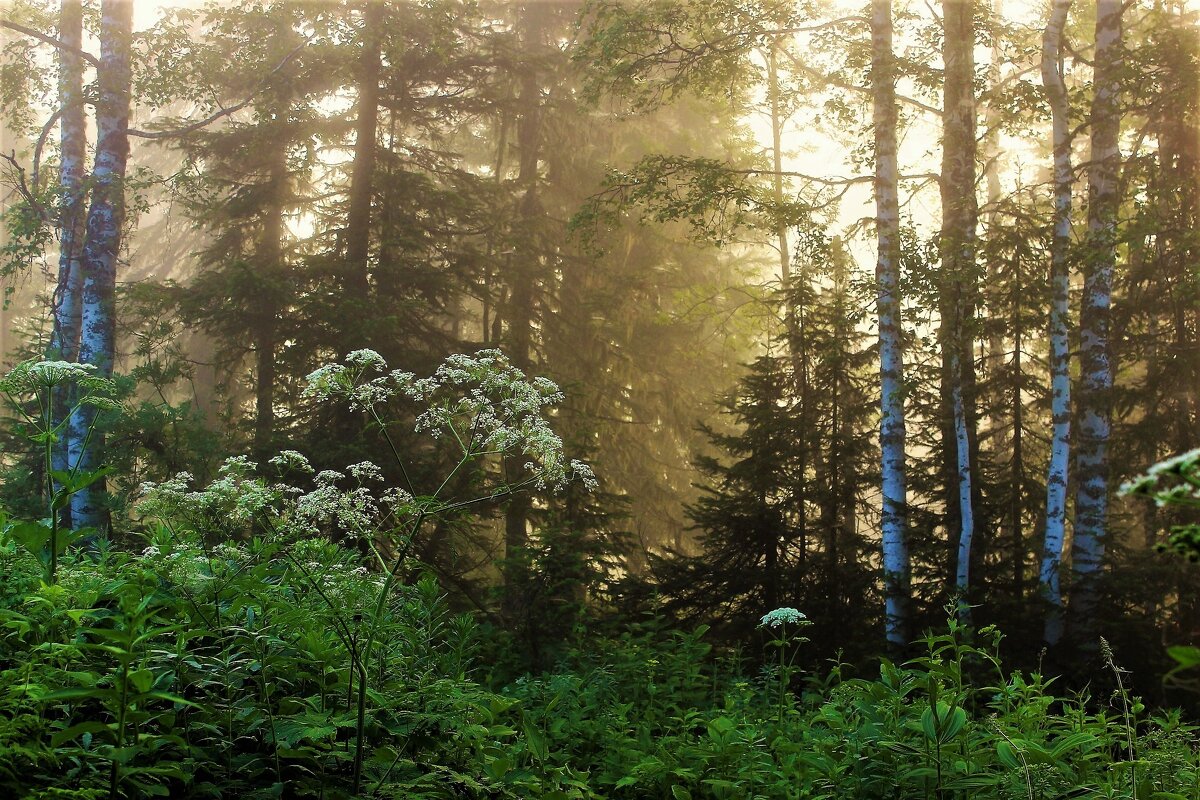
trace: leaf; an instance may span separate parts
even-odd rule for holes
[[[6,526],[4,533],[10,538],[35,556],[41,557],[51,535],[51,528],[43,522],[24,521],[11,523]]]
[[[1088,733],[1078,732],[1055,741],[1049,752],[1050,756],[1055,759],[1061,759],[1068,751],[1076,749],[1086,752],[1095,748],[1098,744],[1096,737]]]
[[[1005,741],[999,741],[996,746],[998,758],[1004,766],[1011,770],[1017,769],[1021,766],[1011,746]]]
[[[1177,669],[1185,669],[1200,665],[1200,647],[1192,646],[1173,646],[1167,648],[1167,653],[1179,665]]]
[[[110,730],[106,724],[94,720],[82,722],[55,733],[51,736],[51,746],[57,747],[80,736],[85,736],[84,746],[87,747],[90,743],[89,735],[104,732]]]
[[[203,706],[195,702],[186,699],[175,694],[157,690],[148,692],[142,694],[143,698],[160,700],[195,708],[202,708]]]
[[[545,762],[548,757],[548,745],[545,737],[530,720],[525,719],[522,726],[525,738],[530,751],[540,764]]]
[[[677,784],[671,787],[672,796],[677,800],[692,800],[692,796],[689,790]]]
[[[129,673],[128,679],[132,686],[140,693],[146,693],[151,689],[154,683],[154,675],[152,671],[148,669],[139,669]]]

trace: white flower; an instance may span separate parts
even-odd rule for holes
[[[348,466],[346,471],[357,480],[362,481],[383,481],[384,477],[381,468],[372,462],[368,461],[364,461]]]
[[[110,379],[98,376],[96,365],[63,361],[50,361],[33,359],[17,363],[9,373],[0,380],[0,391],[14,395],[43,391],[65,383],[77,383],[85,399],[92,401],[116,394],[116,384]]]
[[[799,624],[807,619],[803,613],[794,608],[788,607],[782,607],[773,610],[763,616],[758,627],[775,628],[785,624]]]
[[[313,474],[313,469],[307,458],[302,454],[294,450],[283,450],[277,455],[269,460],[269,463],[281,470],[287,470],[300,472],[306,474]]]
[[[315,483],[319,486],[331,486],[346,476],[342,473],[335,470],[327,469],[317,473],[314,479]]]
[[[1147,475],[1151,477],[1156,477],[1162,474],[1176,471],[1183,467],[1194,463],[1200,459],[1200,449],[1194,449],[1158,463],[1149,468]]]
[[[364,348],[350,352],[344,359],[347,364],[363,367],[371,367],[379,371],[384,371],[387,367],[386,360],[377,352],[373,350]]]

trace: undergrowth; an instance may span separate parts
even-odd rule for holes
[[[154,544],[140,555],[118,552],[63,557],[56,586],[43,583],[41,563],[12,541],[0,546],[0,796],[20,798],[354,797],[357,691],[365,675],[369,714],[363,729],[362,798],[920,798],[924,799],[1110,797],[1174,800],[1200,797],[1200,762],[1194,729],[1174,713],[1150,714],[1124,689],[1108,697],[1060,696],[1043,676],[1005,671],[997,656],[999,634],[957,627],[924,639],[925,655],[902,664],[881,661],[878,676],[853,678],[840,665],[821,675],[801,675],[784,658],[757,672],[709,649],[702,629],[687,633],[635,627],[616,638],[569,652],[556,670],[495,687],[476,655],[481,635],[470,617],[452,614],[430,577],[396,587],[386,608],[369,665],[356,665],[356,633],[339,633],[329,599],[353,620],[374,599],[379,577],[359,569],[355,553],[317,540],[298,553],[257,539],[244,544]],[[298,577],[297,556],[319,581]],[[766,630],[767,644],[797,638]]]

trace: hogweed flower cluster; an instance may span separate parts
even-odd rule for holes
[[[762,617],[759,624],[759,628],[776,628],[786,624],[799,624],[803,622],[807,622],[807,618],[803,613],[792,607],[780,607],[769,612]]]
[[[63,361],[52,361],[33,359],[18,363],[0,381],[0,391],[14,399],[31,395],[41,395],[63,385],[76,386],[79,403],[96,406],[106,410],[115,410],[120,407],[115,398],[117,394],[117,384],[111,379],[99,376],[95,365]]]
[[[585,463],[565,458],[563,441],[550,427],[548,415],[563,396],[554,383],[542,378],[529,379],[497,349],[448,357],[431,377],[417,379],[411,372],[389,371],[384,358],[372,350],[351,352],[342,363],[328,365],[309,374],[304,396],[318,401],[343,403],[353,410],[366,412],[383,426],[386,405],[396,400],[420,405],[425,409],[414,416],[413,431],[458,443],[463,461],[492,456],[520,454],[530,475],[526,484],[559,489],[571,480],[579,480],[590,489],[596,486],[596,477]],[[227,459],[216,480],[203,489],[192,488],[192,477],[184,472],[163,483],[143,485],[142,514],[166,519],[191,520],[198,530],[246,531],[264,525],[297,538],[323,532],[364,537],[426,511],[447,500],[415,497],[410,489],[395,487],[372,489],[386,480],[381,466],[366,460],[339,470],[316,471],[304,454],[286,449],[267,462],[282,479],[273,483],[259,476],[258,465],[243,456]],[[292,482],[299,475],[311,481],[311,488],[300,488]]]
[[[560,489],[571,480],[579,480],[591,489],[596,487],[596,477],[585,463],[565,458],[563,442],[550,426],[546,415],[564,397],[555,383],[540,377],[529,379],[498,350],[487,349],[471,354],[449,355],[431,377],[417,378],[412,372],[389,370],[383,357],[371,350],[355,350],[340,363],[325,366],[309,374],[303,396],[322,401],[342,402],[354,411],[367,411],[379,421],[386,405],[399,398],[426,408],[414,418],[413,429],[437,439],[452,438],[460,447],[465,458],[520,452],[537,488]]]

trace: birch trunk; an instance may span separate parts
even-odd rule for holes
[[[1094,95],[1091,111],[1091,151],[1088,169],[1088,241],[1085,256],[1080,321],[1081,373],[1077,396],[1078,418],[1076,465],[1075,521],[1072,552],[1073,584],[1070,597],[1075,636],[1085,649],[1096,648],[1096,607],[1103,564],[1108,520],[1108,443],[1111,427],[1111,392],[1113,381],[1109,335],[1111,298],[1116,252],[1116,219],[1118,203],[1119,140],[1119,72],[1121,68],[1122,0],[1097,0],[1096,43],[1094,61]]]
[[[53,330],[48,357],[70,362],[77,361],[79,353],[81,302],[83,271],[81,260],[85,228],[85,201],[84,192],[86,145],[86,124],[83,92],[84,64],[79,54],[61,47],[57,51],[59,62],[58,88],[60,105],[59,244],[59,264],[56,288],[52,304]],[[71,48],[82,48],[82,0],[63,0],[60,12],[59,39]],[[71,406],[71,386],[56,387],[53,401],[52,420],[56,428],[66,420]],[[70,444],[69,436],[65,430],[53,450],[52,469],[67,470]],[[70,511],[63,509],[63,524],[70,527]]]
[[[901,320],[897,142],[897,117],[891,0],[871,0],[872,55],[871,71],[875,144],[875,172],[876,226],[878,253],[876,269],[878,330],[880,355],[881,423],[880,427],[882,549],[887,641],[893,649],[902,649],[909,641],[910,571],[907,535],[907,519],[903,361]]]
[[[1069,336],[1070,325],[1068,256],[1073,180],[1068,96],[1063,73],[1062,38],[1072,0],[1054,0],[1042,42],[1041,73],[1052,116],[1054,175],[1053,232],[1050,269],[1051,301],[1049,332],[1052,406],[1052,428],[1051,451],[1047,474],[1046,522],[1039,576],[1039,593],[1045,602],[1044,641],[1051,646],[1058,645],[1063,635],[1063,600],[1060,581],[1061,563],[1065,539],[1070,442],[1071,402]]]
[[[92,177],[93,188],[86,226],[86,240],[83,250],[83,276],[79,362],[96,365],[98,375],[112,376],[115,354],[115,281],[125,213],[123,188],[129,150],[128,131],[131,84],[130,47],[132,35],[132,0],[104,0],[101,6],[100,65],[97,71],[99,94],[96,117],[97,141]],[[103,437],[99,433],[87,438],[97,416],[94,406],[81,406],[70,420],[70,460],[72,468],[84,473],[98,469]],[[106,515],[100,499],[103,489],[99,482],[72,496],[72,526],[101,528]]]
[[[972,393],[968,392],[968,372],[973,373],[974,335],[971,320],[974,311],[976,230],[978,211],[976,192],[976,119],[974,90],[974,41],[973,0],[943,0],[944,35],[943,40],[944,79],[943,146],[941,193],[943,220],[941,233],[942,293],[943,402],[948,404],[952,436],[947,458],[953,467],[953,490],[950,505],[958,512],[947,516],[957,523],[958,542],[955,585],[960,620],[969,623],[970,564],[975,525],[971,420]]]

